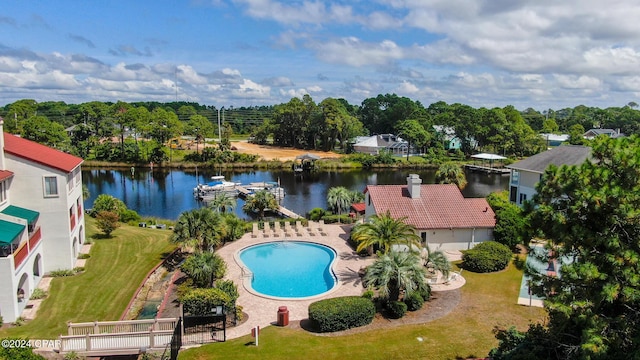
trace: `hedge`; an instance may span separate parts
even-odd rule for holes
[[[387,305],[388,314],[390,318],[397,319],[401,318],[406,314],[408,307],[404,302],[398,301],[390,301]]]
[[[320,332],[333,332],[366,325],[372,322],[376,311],[375,306],[371,300],[358,296],[349,296],[347,297],[340,297],[321,300],[310,304],[308,310],[310,320],[318,324]]]
[[[408,311],[416,311],[420,309],[421,309],[424,304],[424,300],[420,294],[416,292],[414,292],[407,296],[405,297],[404,302],[407,306]]]
[[[483,273],[503,270],[506,268],[512,258],[512,253],[508,246],[494,241],[488,241],[479,244],[474,247],[475,248],[465,251],[462,258],[464,268],[471,271]]]
[[[189,313],[191,315],[208,315],[211,313],[211,309],[216,306],[225,305],[228,309],[234,305],[231,297],[224,290],[216,288],[197,288],[189,291],[183,296],[182,301],[185,313]]]

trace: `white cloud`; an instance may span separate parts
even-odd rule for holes
[[[384,65],[396,60],[401,59],[403,55],[403,50],[392,41],[386,40],[376,43],[369,43],[363,42],[354,37],[349,37],[333,41],[322,43],[317,43],[313,45],[316,55],[321,59],[329,63],[342,64],[358,67],[369,65]]]
[[[593,90],[599,88],[601,85],[601,81],[596,78],[588,76],[559,75],[555,75],[556,80],[561,87],[569,89],[588,89]]]
[[[406,95],[410,95],[418,93],[420,89],[415,85],[414,84],[407,81],[403,81],[396,89],[396,92],[400,94]]]

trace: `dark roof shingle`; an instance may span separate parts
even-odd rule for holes
[[[506,166],[508,168],[533,172],[542,174],[550,164],[558,166],[565,165],[579,165],[589,159],[591,154],[591,148],[585,146],[568,145],[557,147],[532,156],[522,160]]]

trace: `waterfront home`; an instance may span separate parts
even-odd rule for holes
[[[536,192],[535,188],[548,166],[552,164],[557,166],[566,165],[580,165],[590,157],[591,147],[572,145],[563,145],[543,152],[506,166],[511,169],[509,191],[509,198],[511,202],[521,205],[526,201],[531,199]]]
[[[378,135],[361,137],[357,137],[353,146],[355,152],[376,155],[383,151],[388,151],[395,155],[406,155],[408,150],[410,151],[408,142],[397,136],[392,134],[382,134]]]
[[[472,248],[478,243],[493,239],[493,230],[495,226],[495,215],[485,198],[465,198],[455,184],[436,184],[422,185],[422,181],[417,174],[410,174],[405,185],[368,185],[365,190],[365,218],[378,214],[385,214],[388,210],[393,218],[399,218],[406,217],[406,223],[415,226],[424,246],[428,246],[432,249],[449,250],[463,250]]]
[[[28,300],[45,273],[58,269],[72,269],[85,235],[82,192],[81,169],[82,159],[28,140],[3,132],[3,123],[0,117],[0,131],[3,135],[0,139],[0,286],[3,290],[0,294],[0,314],[5,322],[14,322],[25,308]]]
[[[583,134],[583,138],[588,139],[586,140],[591,140],[595,138],[600,135],[605,135],[611,138],[625,137],[625,134],[621,133],[619,129],[608,129],[594,128],[587,131]]]

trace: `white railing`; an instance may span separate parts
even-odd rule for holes
[[[166,318],[162,319],[150,319],[140,320],[118,321],[108,321],[77,323],[68,323],[68,335],[105,334],[127,333],[140,332],[147,332],[151,330],[156,331],[172,331],[174,330],[178,320],[177,318]]]
[[[241,277],[244,278],[250,278],[252,281],[254,275],[252,271],[251,271],[246,267],[245,266],[241,266]]]
[[[60,336],[60,352],[83,352],[134,349],[155,349],[164,348],[170,343],[174,330],[172,330],[121,333],[105,334],[97,334],[75,335]]]

